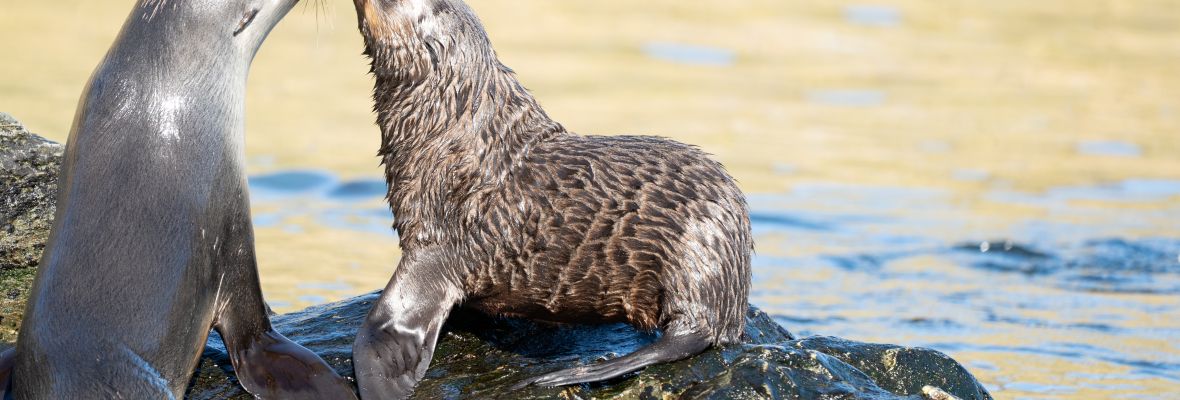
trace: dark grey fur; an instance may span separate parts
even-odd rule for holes
[[[56,217],[34,284],[17,345],[11,390],[17,399],[182,398],[212,327],[222,335],[241,384],[256,396],[275,398],[356,398],[349,383],[334,373],[319,357],[272,330],[259,288],[243,159],[244,92],[250,62],[266,36],[297,0],[140,0],[82,95],[63,161]]]
[[[506,67],[499,62],[478,19],[466,5],[456,0],[354,0],[376,83],[374,97],[391,202],[404,255],[390,283],[370,313],[354,344],[354,361],[362,399],[407,397],[428,367],[438,332],[452,305],[459,304],[491,314],[559,322],[627,322],[641,329],[664,331],[658,342],[619,359],[536,377],[521,384],[561,385],[607,379],[656,363],[677,360],[740,337],[747,303],[752,243],[746,201],[730,176],[697,148],[661,138],[645,136],[584,136],[571,133],[549,117]]]

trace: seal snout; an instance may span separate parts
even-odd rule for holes
[[[367,40],[374,39],[381,41],[389,41],[395,38],[395,32],[399,32],[397,18],[392,18],[396,13],[395,6],[395,2],[390,0],[354,0],[355,5],[359,20],[359,25]]]

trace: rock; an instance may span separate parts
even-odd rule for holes
[[[639,332],[623,324],[584,326],[548,326],[521,320],[489,318],[472,312],[457,311],[448,319],[426,378],[421,382],[413,398],[422,399],[471,398],[547,399],[554,398],[578,399],[603,398],[641,399],[780,398],[920,399],[929,398],[991,399],[990,395],[966,369],[942,353],[928,349],[862,343],[829,337],[795,338],[764,313],[753,307],[749,308],[744,343],[713,349],[686,360],[652,367],[608,383],[557,388],[532,387],[513,393],[506,388],[529,376],[628,353],[654,340],[656,335]],[[378,293],[363,296],[272,318],[277,330],[321,355],[343,375],[352,376],[351,347],[354,335]],[[249,399],[233,379],[222,343],[214,336],[208,346],[188,395],[189,399]]]
[[[8,114],[0,113],[0,343],[10,344],[14,342],[23,314],[24,307],[40,256],[46,243],[55,208],[55,200],[57,189],[57,177],[63,146],[28,132],[21,124]]]
[[[779,398],[922,399],[992,399],[988,393],[966,369],[942,353],[928,349],[861,343],[830,337],[795,338],[764,313],[751,306],[748,313],[744,343],[715,348],[683,361],[655,366],[610,382],[559,388],[532,387],[513,393],[506,389],[526,377],[626,354],[655,340],[655,334],[639,332],[624,324],[556,326],[517,320],[491,318],[470,312],[456,311],[447,322],[426,378],[420,384],[413,398],[426,399],[452,398],[569,399],[610,398],[637,399]],[[52,221],[62,146],[29,133],[8,114],[0,114],[0,260],[0,344],[13,344],[29,288]],[[354,336],[377,295],[373,293],[272,318],[277,330],[321,355],[344,376],[352,376],[351,347]],[[186,396],[191,399],[250,399],[236,382],[221,340],[212,334]]]

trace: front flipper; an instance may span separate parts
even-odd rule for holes
[[[436,251],[426,250],[404,255],[393,277],[358,332],[353,351],[354,368],[362,400],[407,398],[427,371],[441,327],[452,307],[462,296],[460,286],[450,278],[457,266],[449,263]]]

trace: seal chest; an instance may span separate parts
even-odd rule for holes
[[[0,378],[11,370],[13,397],[24,399],[182,398],[212,328],[223,339],[238,382],[255,397],[291,399],[355,399],[351,385],[315,355],[272,329],[259,288],[242,152],[245,81],[251,61],[266,36],[297,0],[140,0],[82,95],[62,165],[56,217],[31,293],[15,352],[0,354]]]
[[[354,361],[362,398],[400,398],[408,396],[427,369],[439,329],[454,303],[491,314],[558,322],[627,322],[641,329],[663,331],[661,338],[649,346],[619,358],[528,379],[520,384],[564,385],[612,378],[650,365],[689,357],[712,345],[736,341],[742,333],[749,286],[752,243],[747,207],[742,193],[721,166],[695,147],[652,136],[594,136],[573,134],[551,119],[497,58],[480,23],[465,3],[454,0],[413,0],[393,2],[354,0],[376,83],[374,95],[383,144],[380,153],[390,183],[389,198],[404,255],[394,275],[362,327],[354,347]]]

